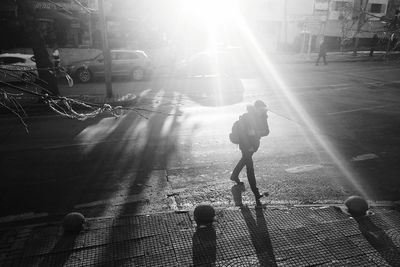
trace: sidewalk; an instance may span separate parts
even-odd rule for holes
[[[196,229],[192,212],[171,212],[148,215],[88,219],[86,227],[79,235],[63,235],[59,225],[55,223],[49,223],[6,229],[0,227],[0,266],[194,266],[357,266],[400,266],[400,215],[398,211],[377,207],[372,209],[372,214],[357,221],[335,207],[297,207],[273,206],[262,209],[256,209],[249,207],[224,209],[218,210],[213,228]]]
[[[400,51],[391,52],[388,56],[385,51],[375,51],[373,57],[369,56],[369,51],[358,51],[356,57],[351,50],[347,52],[328,52],[326,57],[328,62],[373,62],[389,60],[396,60],[400,58]],[[315,63],[318,57],[318,53],[312,53],[308,54],[294,54],[290,55],[286,54],[278,54],[273,57],[274,61],[278,63],[283,63],[287,64],[294,63]]]

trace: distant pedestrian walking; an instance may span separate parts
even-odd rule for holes
[[[57,72],[60,65],[60,55],[59,50],[57,45],[55,45],[54,48],[52,55],[53,57],[54,68],[55,68]]]
[[[371,40],[371,46],[369,56],[373,56],[373,54],[377,46],[379,39],[377,34],[374,34],[374,35]]]
[[[243,114],[234,124],[230,138],[233,143],[238,144],[242,154],[241,158],[232,172],[230,179],[240,185],[244,185],[239,179],[239,175],[242,169],[246,166],[247,176],[251,189],[254,194],[257,205],[261,205],[260,198],[268,194],[261,195],[257,187],[252,156],[258,149],[260,145],[260,138],[269,134],[268,118],[266,106],[264,102],[258,99],[254,104],[247,107],[247,113]]]
[[[318,58],[315,64],[316,65],[320,64],[319,63],[320,58],[323,58],[324,64],[325,65],[327,65],[326,57],[327,53],[327,49],[325,41],[322,41],[320,45],[320,48]]]

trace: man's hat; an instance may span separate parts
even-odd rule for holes
[[[256,100],[254,104],[254,107],[259,108],[265,108],[267,107],[265,103],[261,100]]]

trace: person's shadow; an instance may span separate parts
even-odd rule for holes
[[[256,219],[254,219],[250,210],[247,206],[242,206],[241,211],[249,231],[252,242],[255,249],[256,253],[260,266],[277,266],[273,249],[271,241],[269,235],[267,226],[262,209],[256,209]]]
[[[52,264],[54,267],[54,257],[51,256],[55,253],[60,253],[59,255],[60,255],[57,259],[57,266],[62,266],[66,263],[73,252],[73,248],[75,247],[76,240],[78,236],[79,235],[75,234],[63,233],[55,245],[49,253],[47,257],[39,264],[39,267],[51,266]],[[61,253],[59,252],[64,252],[66,253]]]
[[[356,218],[357,222],[358,222],[360,231],[370,244],[371,246],[375,248],[384,260],[392,266],[400,266],[400,249],[393,242],[391,238],[387,235],[385,231],[378,227],[373,223],[369,217],[365,216],[363,217]]]
[[[216,233],[214,227],[210,224],[204,227],[197,227],[196,231],[192,238],[192,243],[193,245],[192,250],[192,254],[193,266],[200,266],[204,267],[209,266],[215,266],[216,258]]]

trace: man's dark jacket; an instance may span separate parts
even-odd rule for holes
[[[266,113],[259,115],[255,112],[253,107],[250,107],[247,113],[243,114],[239,119],[239,147],[241,151],[248,152],[256,152],[260,145],[260,138],[269,134],[268,117]]]

